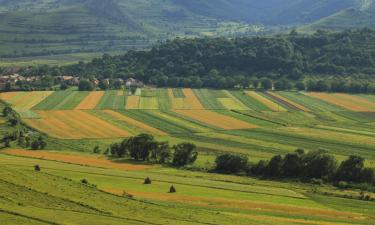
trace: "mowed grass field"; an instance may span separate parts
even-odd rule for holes
[[[0,171],[0,189],[1,193],[0,204],[0,217],[5,224],[155,224],[375,224],[375,203],[339,197],[348,194],[359,194],[334,188],[330,186],[319,186],[317,191],[311,192],[311,185],[290,182],[288,183],[255,179],[246,177],[212,174],[179,170],[150,165],[141,165],[125,163],[120,164],[106,159],[101,156],[74,152],[62,152],[45,151],[33,152],[22,150],[11,149],[0,152],[0,166],[4,169]],[[152,181],[152,185],[144,185],[143,181],[148,176]],[[172,194],[167,192],[172,184],[178,192]],[[33,165],[40,165],[41,172],[34,172]],[[93,186],[79,183],[84,178]]]
[[[309,150],[324,149],[340,158],[356,153],[366,157],[371,165],[375,158],[375,144],[373,140],[375,136],[375,97],[370,95],[356,95],[328,93],[276,92],[263,92],[232,90],[221,90],[178,88],[161,89],[143,88],[132,94],[127,90],[116,90],[85,92],[74,91],[36,92],[19,92],[1,93],[1,99],[14,107],[19,113],[25,124],[47,135],[52,143],[52,148],[67,146],[73,150],[90,151],[94,145],[105,145],[119,139],[143,133],[154,134],[158,139],[176,143],[186,141],[195,143],[202,153],[202,164],[212,165],[215,155],[229,151],[248,155],[251,160],[268,159],[274,154],[282,154],[293,151],[298,148]]]

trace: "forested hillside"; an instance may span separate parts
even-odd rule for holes
[[[147,48],[159,40],[171,39],[177,36],[186,37],[209,36],[235,36],[261,34],[267,34],[287,30],[292,26],[300,26],[315,22],[322,23],[320,19],[329,18],[333,15],[341,15],[352,11],[360,10],[362,21],[372,21],[374,12],[367,10],[372,5],[372,1],[346,0],[247,0],[191,0],[187,1],[179,0],[105,0],[36,0],[32,1],[22,0],[0,0],[0,58],[29,57],[98,52],[124,51],[134,49]],[[330,29],[346,27],[349,23],[331,22],[327,25],[315,26]],[[372,22],[361,23],[357,22],[350,25],[351,27],[374,26]],[[342,20],[351,21],[354,16],[344,16]],[[316,27],[305,28],[309,31]],[[366,5],[366,14],[362,9]]]
[[[132,51],[124,55],[112,57],[107,55],[86,64],[78,64],[61,68],[63,72],[70,74],[77,74],[85,77],[94,76],[99,78],[131,75],[146,82],[175,86],[190,86],[195,83],[206,86],[221,87],[230,86],[239,82],[232,80],[247,77],[265,77],[273,79],[286,78],[292,80],[300,80],[307,76],[329,77],[333,76],[338,77],[373,77],[375,65],[375,51],[372,47],[375,42],[375,31],[366,29],[351,31],[347,31],[339,33],[330,33],[319,31],[312,35],[305,35],[292,32],[287,35],[263,37],[251,37],[230,39],[224,38],[180,39],[169,41],[148,51]]]

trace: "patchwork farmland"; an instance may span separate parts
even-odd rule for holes
[[[23,123],[33,129],[45,134],[48,144],[44,151],[28,151],[10,148],[0,151],[0,166],[5,169],[0,172],[0,216],[5,223],[30,224],[58,223],[75,224],[97,223],[110,224],[260,224],[316,224],[374,224],[375,203],[357,200],[361,193],[349,189],[343,190],[329,185],[317,186],[310,184],[256,179],[247,177],[196,172],[149,164],[142,164],[110,158],[100,154],[93,154],[92,149],[96,146],[104,149],[114,142],[142,133],[152,134],[160,141],[167,141],[172,145],[184,142],[194,143],[198,147],[199,157],[192,167],[201,170],[213,169],[217,155],[228,152],[247,155],[251,162],[270,159],[273,155],[293,152],[298,148],[309,150],[323,149],[341,160],[352,154],[357,154],[366,158],[366,166],[375,168],[375,97],[368,95],[332,94],[293,92],[262,92],[231,90],[187,89],[139,89],[133,94],[125,90],[85,92],[72,91],[40,92],[20,92],[0,93],[1,100],[11,105],[19,114]],[[166,192],[172,183],[178,190],[173,195]],[[41,164],[42,172],[36,173],[29,168]],[[152,178],[152,185],[142,185],[146,177]],[[80,184],[83,178],[96,187]],[[47,203],[52,209],[40,207]],[[144,213],[140,209],[147,209],[148,217]]]
[[[86,92],[73,91],[25,92],[1,93],[1,99],[11,105],[20,115],[25,124],[59,142],[81,140],[80,148],[86,143],[110,142],[116,139],[128,137],[141,133],[150,133],[160,139],[172,142],[185,141],[192,141],[208,155],[224,152],[233,146],[233,151],[251,155],[257,155],[256,159],[268,158],[273,153],[287,153],[301,146],[309,150],[322,148],[339,156],[345,156],[357,152],[375,161],[375,143],[370,139],[374,136],[375,100],[373,96],[367,95],[334,94],[324,93],[276,92],[264,92],[229,90],[191,89],[162,89],[142,88],[132,93],[126,90],[117,90]],[[343,146],[347,134],[352,141]],[[252,143],[244,143],[243,139],[253,139]]]

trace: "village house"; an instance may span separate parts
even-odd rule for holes
[[[129,78],[125,81],[125,85],[127,88],[134,87],[142,87],[144,86],[143,82],[140,81],[133,78]]]
[[[78,85],[79,83],[79,77],[72,76],[68,75],[63,75],[65,76],[61,76],[57,77],[58,80],[65,83],[69,85]]]

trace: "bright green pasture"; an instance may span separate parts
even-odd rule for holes
[[[71,224],[87,224],[212,224],[288,224],[293,220],[297,224],[302,221],[308,221],[312,224],[323,222],[329,223],[372,224],[375,220],[373,216],[375,212],[375,203],[330,196],[325,196],[318,193],[320,188],[325,191],[340,194],[339,190],[329,186],[318,187],[318,192],[310,193],[311,186],[298,183],[261,180],[245,177],[233,176],[196,172],[159,167],[142,171],[129,171],[98,168],[37,159],[0,155],[0,166],[5,169],[0,171],[0,191],[6,198],[0,198],[0,218],[4,221],[11,220],[24,222],[28,224],[62,223]],[[99,189],[114,191],[120,193],[124,192],[134,195],[132,199],[106,193]],[[177,193],[169,195],[168,190],[171,185],[175,186]],[[81,179],[85,179],[96,187],[80,184]],[[152,181],[152,185],[144,185],[143,181],[148,176]],[[32,167],[37,164],[41,166],[41,172],[34,172]]]
[[[123,90],[121,96],[119,93],[122,91],[114,90],[108,90],[110,91],[106,91],[104,95],[96,106],[95,109],[124,109],[126,100],[125,102],[126,96],[125,98],[125,93]]]

